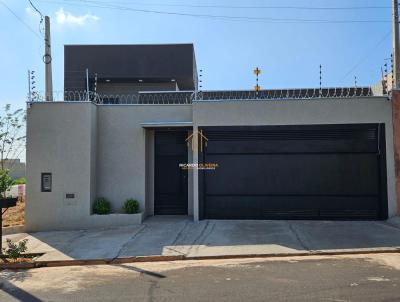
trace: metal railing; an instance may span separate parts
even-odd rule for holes
[[[250,101],[299,100],[322,99],[349,98],[355,98],[379,96],[384,96],[373,91],[371,87],[349,87],[345,88],[302,89],[286,89],[264,90],[258,92],[246,90],[212,91],[164,91],[158,92],[148,91],[131,94],[106,94],[82,91],[71,91],[57,92],[53,93],[53,101],[66,101],[70,102],[77,101],[89,101],[98,104],[190,104],[194,101],[222,101],[227,100],[231,101],[238,100],[236,101],[246,100]],[[45,98],[39,93],[30,96],[30,101],[45,101]]]

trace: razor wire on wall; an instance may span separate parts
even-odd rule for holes
[[[347,88],[297,89],[286,89],[264,90],[258,91],[242,90],[238,91],[234,90],[220,91],[173,91],[149,92],[145,91],[132,94],[107,94],[83,91],[71,91],[53,92],[54,101],[79,102],[92,102],[97,104],[112,105],[137,104],[189,104],[195,101],[221,101],[228,100],[232,101],[236,100],[240,101],[245,100],[253,101],[302,100],[316,99],[355,98],[380,96],[384,96],[383,93],[378,93],[370,87],[351,87]],[[35,95],[30,95],[29,100],[33,102],[40,102],[46,100],[43,94],[35,93]]]

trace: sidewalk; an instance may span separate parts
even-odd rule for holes
[[[366,221],[355,222],[349,221],[326,222],[322,221],[235,221],[207,220],[194,223],[187,217],[180,217],[158,216],[147,219],[143,225],[101,230],[90,230],[25,233],[3,236],[3,242],[7,237],[15,240],[28,239],[28,253],[45,253],[37,261],[50,261],[100,259],[108,259],[138,256],[153,256],[157,255],[194,257],[281,254],[296,254],[320,251],[324,252],[379,251],[387,250],[400,251],[400,221],[394,220],[390,222]]]

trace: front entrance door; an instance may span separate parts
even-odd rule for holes
[[[154,215],[188,215],[188,183],[187,170],[180,169],[179,164],[188,162],[188,152],[185,140],[187,135],[187,130],[155,130],[155,163],[154,206]]]

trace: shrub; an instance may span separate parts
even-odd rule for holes
[[[3,170],[0,169],[0,194],[2,198],[6,198],[6,191],[10,189],[14,182],[14,180],[10,177],[9,172],[7,169]]]
[[[123,207],[124,211],[128,214],[135,214],[139,212],[139,202],[137,200],[133,199],[127,199],[124,203]]]
[[[104,214],[109,214],[111,211],[111,205],[109,201],[105,198],[101,197],[96,199],[93,205],[93,211],[95,214],[106,215]]]
[[[14,185],[17,185],[26,184],[26,179],[23,177],[19,178],[14,180]]]
[[[28,241],[28,239],[25,239],[16,243],[11,240],[12,239],[7,238],[6,240],[7,244],[7,248],[4,248],[3,251],[5,255],[9,258],[13,259],[14,261],[19,258],[21,258],[22,253],[23,253],[27,250],[27,246],[26,245]]]

